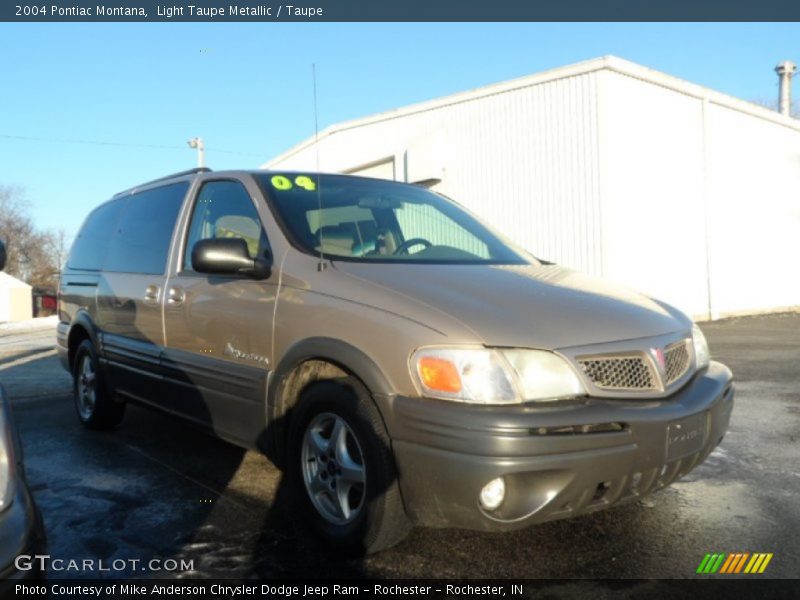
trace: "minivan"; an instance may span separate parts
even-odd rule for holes
[[[121,423],[127,401],[149,405],[191,421],[235,444],[264,452],[283,472],[300,518],[331,544],[355,552],[372,553],[400,542],[412,525],[506,531],[545,521],[582,515],[639,499],[685,475],[704,460],[725,435],[732,409],[734,390],[730,370],[711,359],[703,333],[687,316],[665,303],[539,259],[494,231],[458,204],[422,186],[338,174],[194,169],[144,184],[118,194],[89,214],[73,245],[60,281],[58,350],[73,379],[78,419],[89,429],[110,429]]]

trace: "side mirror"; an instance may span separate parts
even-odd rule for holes
[[[0,272],[4,269],[6,261],[6,251],[5,246],[2,240],[0,240]]]
[[[193,269],[200,273],[227,275],[241,275],[260,280],[266,279],[271,275],[272,261],[271,256],[254,259],[250,257],[246,241],[240,238],[212,238],[198,241],[193,247],[191,256]]]

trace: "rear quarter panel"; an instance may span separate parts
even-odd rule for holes
[[[84,311],[96,322],[97,314],[97,291],[101,277],[100,273],[73,270],[67,268],[62,274],[59,286],[58,307],[59,318],[61,322],[72,324],[79,312]]]

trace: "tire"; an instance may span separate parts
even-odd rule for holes
[[[310,526],[314,533],[334,548],[360,556],[374,553],[399,543],[409,533],[410,525],[403,507],[389,438],[380,415],[367,390],[357,381],[350,378],[313,383],[302,395],[292,414],[288,439],[287,476],[301,522]]]
[[[95,430],[107,430],[116,427],[122,420],[125,410],[125,404],[113,400],[103,381],[95,349],[91,341],[87,339],[82,342],[76,351],[73,366],[73,385],[74,403],[79,420],[85,427]]]

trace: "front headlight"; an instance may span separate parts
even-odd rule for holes
[[[575,397],[586,393],[577,375],[563,358],[551,352],[538,350],[435,347],[418,349],[411,357],[411,369],[423,395],[436,398],[480,404],[513,404],[528,401],[548,401]]]
[[[692,334],[696,366],[697,370],[708,366],[710,362],[710,354],[708,344],[706,339],[700,328],[694,323],[692,330]]]
[[[521,397],[525,400],[551,400],[577,396],[585,394],[583,386],[577,375],[565,360],[552,352],[533,350],[523,350],[514,349],[501,351],[514,370],[519,381]]]
[[[6,422],[6,414],[0,402],[0,513],[11,505],[14,495],[14,478],[15,462],[13,444],[10,428],[10,424]]]

